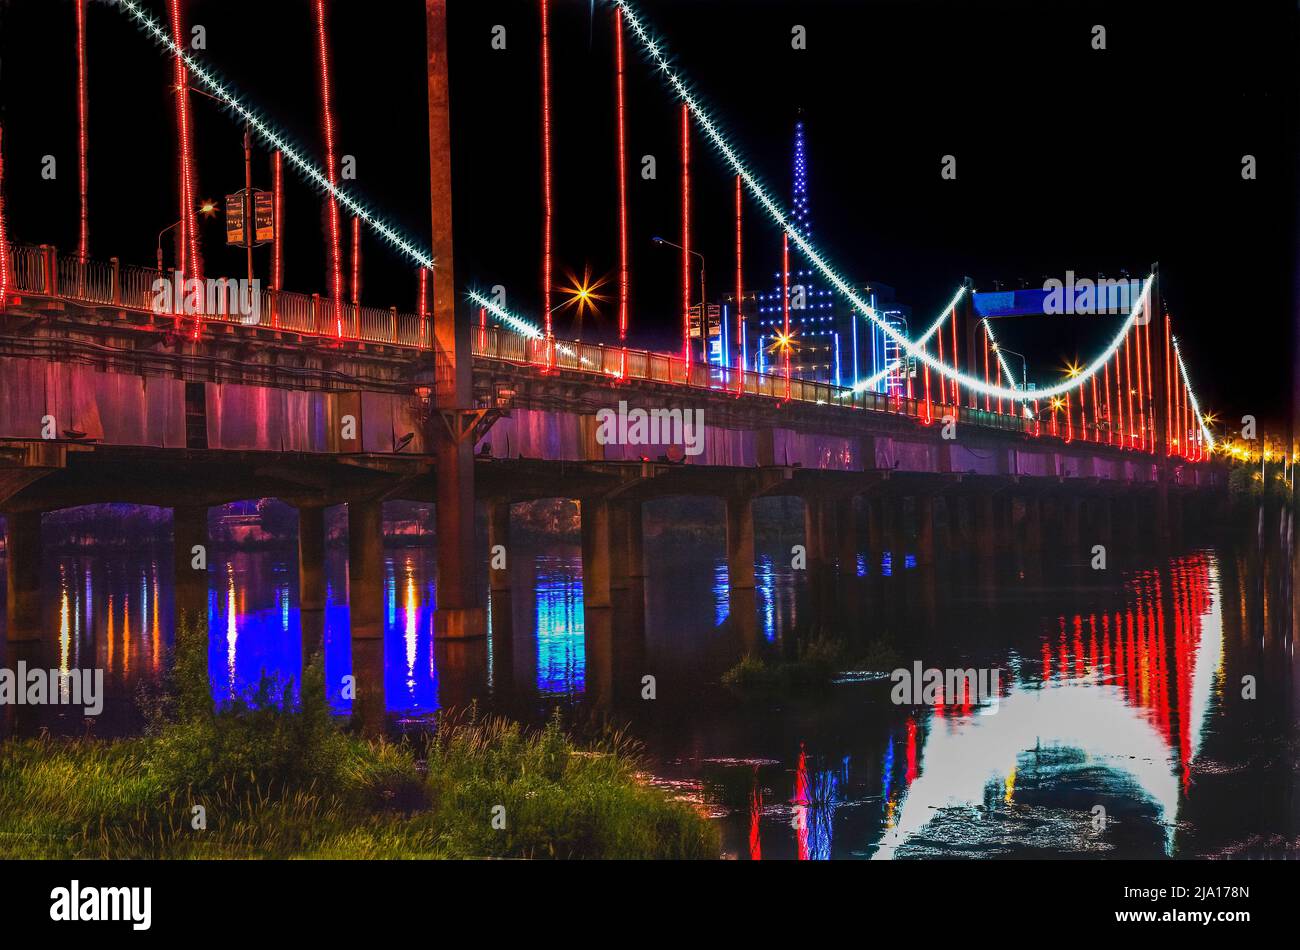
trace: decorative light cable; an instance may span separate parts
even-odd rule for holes
[[[1197,423],[1210,450],[1214,450],[1216,444],[1212,434],[1205,421],[1195,394],[1191,386],[1190,379],[1181,354],[1181,350],[1176,337],[1171,337],[1174,352],[1184,384],[1186,395]]]
[[[962,298],[967,288],[963,284],[957,291],[941,313],[925,332],[913,342],[918,346],[924,346],[934,335],[944,323],[948,314]],[[854,386],[852,391],[855,393],[874,388],[879,382],[899,368],[902,364],[902,360],[894,360],[881,370]]]
[[[0,125],[0,312],[4,311],[7,297],[9,278],[9,269],[8,265],[9,251],[6,235],[5,222],[4,180],[3,143],[3,125]]]
[[[77,54],[78,161],[80,209],[79,226],[78,258],[83,264],[89,255],[88,174],[87,164],[88,146],[87,115],[87,78],[85,17],[87,0],[75,0]]]
[[[433,267],[435,262],[431,254],[421,249],[411,241],[329,180],[328,176],[255,111],[241,101],[231,89],[175,42],[165,29],[134,0],[115,0],[116,4],[128,13],[143,31],[166,49],[168,53],[181,59],[189,73],[240,119],[247,124],[265,145],[281,151],[286,159],[319,191],[331,196],[373,230],[386,242],[421,266]]]
[[[844,278],[837,273],[810,242],[800,235],[796,227],[746,165],[709,115],[692,94],[686,83],[673,68],[660,43],[653,38],[639,15],[628,0],[613,0],[624,12],[629,27],[640,42],[654,65],[664,76],[676,94],[692,113],[700,127],[711,141],[734,173],[740,176],[753,197],[803,254],[841,294],[910,356],[929,366],[942,376],[956,379],[973,391],[1016,401],[1025,398],[1019,391],[999,386],[991,386],[974,377],[953,371],[899,332],[857,294]],[[1040,398],[1049,398],[1075,390],[1101,368],[1122,342],[1151,286],[1149,278],[1138,303],[1103,354],[1078,375],[1040,391]]]

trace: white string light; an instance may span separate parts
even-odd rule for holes
[[[965,294],[966,288],[963,284],[929,328],[918,338],[914,341],[917,346],[924,346],[933,336],[946,320],[949,314]],[[893,372],[902,364],[902,360],[894,360],[884,368],[853,387],[855,393],[874,388],[880,381]]]
[[[1215,440],[1202,415],[1195,394],[1192,389],[1186,367],[1182,357],[1180,348],[1176,337],[1171,337],[1175,355],[1178,362],[1185,390],[1199,427],[1211,451],[1215,449]]]
[[[182,60],[189,71],[220,101],[245,121],[264,143],[280,151],[318,190],[328,193],[390,244],[424,268],[434,268],[434,258],[332,183],[324,173],[288,142],[285,138],[239,100],[230,89],[176,43],[168,31],[132,0],[117,0],[118,5],[126,10],[148,34]]]
[[[651,59],[733,171],[744,183],[752,196],[801,252],[851,304],[870,319],[911,357],[920,361],[944,377],[956,380],[968,389],[993,398],[1021,401],[1025,397],[1017,390],[990,384],[947,366],[899,333],[856,293],[853,289],[829,264],[809,241],[803,237],[741,159],[671,65],[660,44],[653,39],[629,0],[613,0],[623,11],[629,26]],[[1152,279],[1148,277],[1138,302],[1102,355],[1077,375],[1038,391],[1038,398],[1048,398],[1074,391],[1100,370],[1119,347],[1134,322],[1150,290]]]

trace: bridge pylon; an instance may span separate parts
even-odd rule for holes
[[[447,27],[447,0],[426,0],[432,249],[434,260],[432,309],[435,365],[434,408],[441,421],[432,426],[436,484],[437,602],[435,613],[435,637],[456,639],[486,635],[486,613],[476,586],[474,438],[481,415],[473,404],[470,328],[468,320],[456,318],[456,289],[453,252],[450,111]]]

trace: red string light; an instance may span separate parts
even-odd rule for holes
[[[689,381],[691,360],[690,319],[690,158],[689,141],[689,108],[684,102],[681,107],[681,193],[682,255],[683,352],[684,378]],[[701,326],[703,330],[705,314],[701,312]]]
[[[736,345],[737,381],[737,395],[744,393],[744,375],[745,369],[744,350],[743,283],[742,254],[743,248],[742,233],[742,181],[739,175],[735,177],[736,247],[736,283],[735,287],[736,313]]]
[[[173,57],[174,92],[176,97],[178,144],[178,170],[180,214],[180,259],[178,263],[183,278],[203,279],[202,261],[200,257],[195,212],[195,189],[193,169],[193,134],[189,98],[188,71],[180,54]],[[186,47],[183,28],[181,0],[169,0],[169,14],[174,43],[180,48]],[[195,315],[194,338],[198,339],[202,321],[202,313]],[[180,325],[180,307],[176,314],[176,326]]]
[[[337,187],[337,171],[335,149],[335,128],[333,115],[326,21],[325,0],[314,0],[314,6],[318,38],[317,48],[324,138],[325,142],[327,180],[333,189]],[[339,340],[343,337],[343,308],[344,291],[340,239],[340,214],[337,200],[331,197],[326,202],[329,232],[329,270],[335,318],[335,335]]]
[[[543,219],[543,236],[542,287],[544,322],[544,331],[547,343],[546,350],[546,364],[548,369],[554,365],[555,352],[551,309],[552,287],[552,217],[553,213],[552,190],[550,77],[550,46],[548,0],[540,0],[541,33],[542,109]]]
[[[621,343],[626,343],[628,328],[628,292],[629,270],[628,263],[626,162],[623,43],[622,10],[620,6],[614,6],[615,32],[617,124],[619,205],[620,270],[619,305],[619,338]],[[625,350],[622,359],[627,359]]]
[[[75,0],[77,45],[78,137],[80,212],[78,254],[79,259],[83,264],[89,256],[88,176],[87,77],[85,17],[87,0]]]
[[[0,313],[5,310],[9,280],[9,252],[6,233],[4,195],[3,129],[4,126],[0,125]]]

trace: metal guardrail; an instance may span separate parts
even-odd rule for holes
[[[213,298],[220,303],[210,312],[188,314],[159,306],[160,280],[174,283],[174,273],[111,261],[79,260],[75,256],[59,255],[54,247],[11,244],[9,293],[66,299],[91,305],[115,307],[175,319],[177,324],[191,329],[196,323],[244,324],[244,314],[229,309],[230,297],[218,277]],[[420,315],[379,308],[340,304],[322,296],[261,289],[257,300],[260,327],[323,339],[367,342],[427,350],[431,345],[430,320]],[[226,279],[232,291],[239,286],[236,280]],[[205,286],[205,311],[209,310]]]
[[[1120,436],[1103,425],[1081,423],[1068,428],[1059,420],[1054,433],[1049,422],[1023,417],[1009,401],[1005,413],[935,401],[854,390],[827,383],[686,362],[672,354],[578,342],[532,338],[498,328],[472,330],[472,355],[538,368],[587,373],[610,379],[642,380],[692,389],[886,413],[935,424],[952,415],[958,424],[1027,435],[1042,435],[1116,446]],[[181,325],[194,327],[196,316],[158,310],[158,281],[174,276],[149,268],[61,256],[54,247],[10,244],[9,293],[49,297],[173,317]],[[422,350],[433,348],[431,321],[424,315],[335,303],[323,296],[260,290],[260,326],[330,341],[361,341]],[[221,311],[199,315],[198,321],[242,325],[241,314]]]

